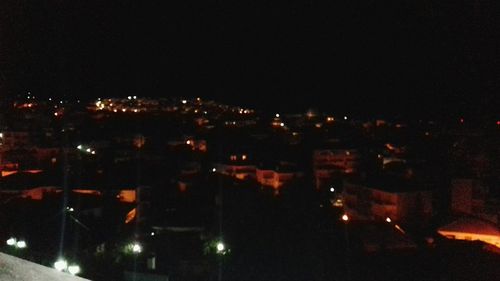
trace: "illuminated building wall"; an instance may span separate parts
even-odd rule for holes
[[[344,187],[343,196],[346,213],[355,218],[369,220],[383,220],[388,217],[395,221],[405,221],[418,218],[427,219],[432,215],[432,191],[406,191],[402,190],[394,191],[388,191],[377,188],[371,188],[364,186],[346,183]]]

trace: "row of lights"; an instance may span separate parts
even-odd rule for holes
[[[89,153],[93,155],[97,154],[96,153],[96,151],[89,147],[84,147],[84,146],[80,144],[80,145],[77,146],[77,149],[81,151],[83,151],[87,153]]]
[[[81,269],[79,265],[75,264],[68,264],[68,263],[65,259],[61,258],[54,263],[54,268],[59,271],[62,272],[66,272],[71,274],[72,275],[76,275],[80,273],[81,271]]]
[[[81,270],[79,266],[75,264],[69,265],[68,265],[67,261],[63,259],[60,259],[54,263],[54,268],[59,271],[63,272],[67,272],[73,275],[79,274]],[[14,237],[10,237],[6,242],[7,245],[13,247],[20,249],[24,249],[27,248],[27,244],[25,240],[19,240]]]
[[[7,245],[10,246],[21,249],[27,248],[27,244],[25,240],[16,240],[18,239],[14,237],[10,237],[6,242]]]
[[[347,214],[343,214],[341,218],[342,220],[343,221],[347,223],[350,219],[350,218]],[[407,234],[406,233],[398,224],[394,224],[394,227],[403,234]],[[391,218],[390,217],[386,217],[385,221],[390,224],[393,222]]]

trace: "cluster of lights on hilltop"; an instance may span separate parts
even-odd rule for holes
[[[94,104],[93,109],[97,111],[105,111],[117,113],[125,113],[130,112],[134,113],[145,112],[149,110],[146,108],[152,104],[156,105],[158,103],[143,99],[140,99],[136,96],[128,96],[127,98],[121,99],[103,99],[99,98]]]

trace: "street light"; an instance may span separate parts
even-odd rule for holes
[[[71,265],[67,267],[67,271],[72,275],[77,275],[81,270],[79,266],[77,265]]]
[[[63,271],[67,269],[68,267],[67,261],[61,258],[62,259],[60,259],[54,263],[54,268],[59,271]]]
[[[221,253],[225,250],[225,246],[222,242],[218,242],[216,246],[217,250],[217,253]]]
[[[342,216],[342,220],[346,222],[349,221],[349,218],[347,214],[345,214]]]
[[[12,246],[16,245],[17,241],[17,239],[13,237],[9,238],[6,242],[6,243],[8,246]]]
[[[17,241],[16,246],[17,248],[22,249],[26,248],[27,247],[27,243],[23,240],[19,240],[21,241]]]
[[[386,220],[386,222],[391,223],[392,221],[390,217],[387,217]]]
[[[134,253],[140,253],[142,251],[142,247],[140,245],[136,244],[134,244],[132,249]]]

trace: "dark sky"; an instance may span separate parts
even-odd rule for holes
[[[444,1],[419,0],[371,1],[211,1],[154,1],[38,0],[2,0],[0,4],[0,50],[1,90],[3,95],[14,95],[28,90],[41,96],[125,96],[131,94],[146,96],[202,96],[230,103],[245,104],[259,108],[298,110],[310,107],[363,113],[400,112],[415,114],[488,110],[495,111],[498,105],[495,94],[499,91],[500,59],[498,5],[495,1],[452,0]]]

